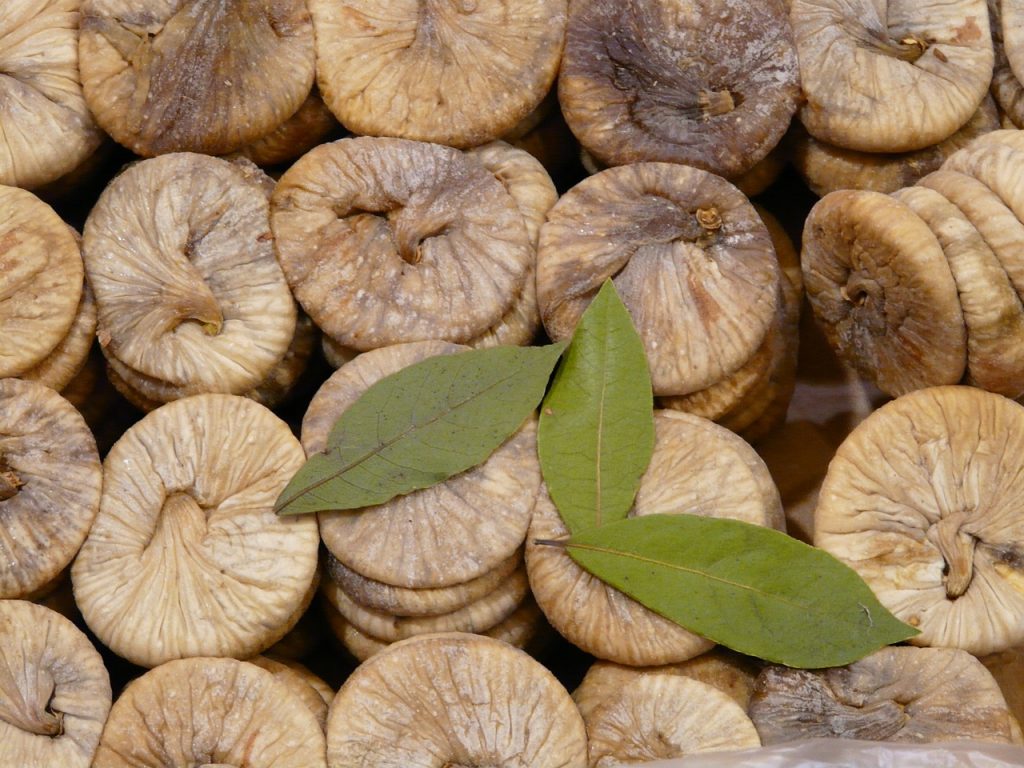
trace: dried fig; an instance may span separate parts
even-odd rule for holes
[[[712,643],[651,611],[582,570],[562,548],[536,543],[567,537],[568,531],[545,491],[538,498],[527,540],[526,560],[532,593],[552,626],[569,641],[597,657],[638,667],[684,661],[712,648]],[[735,519],[782,528],[783,516],[778,494],[764,464],[741,438],[705,419],[673,411],[655,411],[656,440],[653,457],[641,483],[631,515],[687,513]],[[679,472],[679,466],[687,466],[687,473]]]
[[[627,764],[684,757],[692,754],[754,748],[762,746],[757,731],[742,707],[726,694],[712,686],[689,677],[653,672],[638,677],[614,692],[585,718],[588,741],[589,765],[593,768],[610,768]]]
[[[765,745],[810,738],[842,738],[877,741],[924,743],[967,739],[1011,743],[1011,714],[993,678],[979,661],[961,650],[945,648],[886,647],[848,666],[821,670],[802,670],[771,666],[760,673],[748,711]]]
[[[1020,492],[1019,465],[1024,448],[1018,444],[1024,431],[1024,407],[1005,398],[971,387],[937,387],[913,392],[883,406],[860,424],[840,446],[828,469],[815,514],[815,543],[855,569],[890,611],[922,632],[908,642],[919,645],[959,647],[978,655],[997,652],[1024,643],[1024,589],[1024,517],[1017,502]]]
[[[550,672],[525,653],[488,637],[451,633],[421,636],[391,645],[363,663],[341,687],[330,709],[327,734],[327,757],[330,768],[347,768],[371,764],[380,768],[440,768],[444,766],[486,765],[507,768],[584,768],[587,764],[585,727],[568,693]]]
[[[355,138],[320,146],[301,158],[283,175],[272,198],[272,223],[282,267],[298,300],[320,328],[342,345],[362,351],[396,343],[436,338],[467,343],[496,326],[507,314],[524,289],[535,256],[518,203],[480,162],[452,148],[397,139]]]
[[[949,171],[938,171],[928,177],[923,186],[907,188],[893,193],[893,197],[908,205],[932,230],[943,249],[956,284],[967,333],[967,382],[1012,398],[1024,394],[1024,307],[999,259],[972,220],[955,204],[967,193],[979,192],[990,198],[990,192],[970,188],[981,184],[963,186],[968,177]],[[972,213],[982,207],[982,199],[964,201]],[[988,218],[989,222],[996,223],[997,219]]]
[[[383,504],[354,511],[319,513],[321,536],[329,551],[348,568],[369,579],[408,589],[448,587],[476,579],[508,559],[522,545],[541,480],[535,444],[536,424],[531,418],[484,463],[435,486],[403,495]],[[338,369],[313,397],[302,424],[302,442],[308,456],[324,449],[331,426],[368,387],[380,379],[427,357],[458,352],[463,348],[439,340],[391,346],[365,353]]]
[[[514,554],[477,578],[448,587],[408,589],[369,579],[346,566],[327,551],[327,567],[330,578],[353,601],[359,605],[372,610],[404,617],[421,616],[434,616],[453,612],[479,600],[491,593],[523,564],[522,550],[517,550]]]
[[[800,61],[801,84],[807,100],[798,113],[801,121],[813,137],[833,145],[866,152],[907,152],[939,143],[957,131],[979,107],[991,81],[994,57],[985,0],[971,0],[876,3],[869,0],[793,0],[790,16]]]
[[[626,3],[601,0],[571,4],[565,50],[558,86],[559,100],[567,123],[586,150],[607,166],[649,161],[682,163],[731,178],[746,172],[767,155],[785,133],[800,98],[798,59],[784,8],[775,0],[757,3],[653,0]]]
[[[524,600],[528,592],[528,583],[525,568],[519,568],[488,594],[452,612],[422,616],[408,617],[381,612],[361,606],[332,581],[328,580],[322,588],[330,604],[354,627],[363,633],[385,642],[393,642],[418,635],[440,632],[462,632],[483,633],[508,618]]]
[[[135,163],[107,187],[86,221],[83,253],[97,305],[100,344],[118,375],[145,396],[158,401],[204,392],[245,393],[262,384],[283,358],[295,334],[296,309],[275,254],[263,178],[224,160],[188,153],[178,153]]]
[[[1013,73],[1004,48],[1002,26],[1001,0],[987,0],[994,51],[994,68],[990,91],[1003,114],[1003,119],[1009,121],[1009,125],[1003,124],[1004,129],[1024,126],[1024,87]]]
[[[168,766],[275,768],[326,768],[323,731],[301,698],[270,672],[250,663],[224,658],[197,658],[169,661],[137,678],[126,688],[112,707],[92,768],[161,768]]]
[[[99,125],[117,141],[139,155],[150,156],[171,152],[230,153],[270,133],[297,111],[312,88],[315,62],[312,22],[303,0],[145,0],[83,0],[80,39],[81,72],[85,98]]]
[[[84,634],[69,620],[49,609],[19,600],[0,600],[0,743],[3,747],[2,763],[13,768],[34,768],[38,766],[59,766],[63,768],[90,768],[111,704],[111,688],[108,673],[99,654]]]
[[[311,0],[309,4],[316,29],[317,79],[326,104],[349,130],[360,135],[393,136],[463,147],[476,146],[505,135],[539,105],[554,81],[563,49],[567,0],[521,0],[513,4],[480,3],[475,0],[423,0],[415,3],[402,0]]]
[[[548,333],[555,340],[568,338],[586,307],[605,280],[611,277],[645,345],[655,395],[685,395],[712,385],[739,369],[762,343],[776,315],[780,275],[768,231],[744,196],[729,183],[702,170],[664,163],[643,163],[609,169],[586,179],[564,195],[552,209],[541,232],[537,269],[537,290],[541,316]]]
[[[72,171],[100,146],[103,135],[94,122],[83,95],[79,69],[79,12],[81,0],[5,0],[0,11],[0,59],[4,76],[0,86],[4,106],[0,118],[0,184],[36,189]]]
[[[983,656],[980,660],[992,675],[1000,687],[1009,707],[1019,724],[1024,721],[1024,687],[1020,684],[1024,676],[1024,648],[1020,647],[994,654]]]
[[[908,206],[884,194],[868,191],[843,190],[826,195],[811,210],[805,223],[801,259],[807,296],[831,346],[861,374],[889,394],[897,395],[926,386],[958,383],[965,373],[967,361],[967,336],[955,282],[941,246],[929,227]]]
[[[13,187],[0,186],[0,378],[17,376],[41,364],[69,334],[80,305],[84,282],[84,269],[81,254],[73,232],[50,207],[29,192]]]
[[[89,428],[77,410],[51,389],[41,384],[13,379],[0,379],[0,560],[5,566],[0,572],[0,598],[18,598],[31,596],[56,579],[77,554],[99,511],[102,471],[95,441]]]
[[[321,336],[321,348],[325,359],[332,368],[337,369],[354,358],[358,353],[357,351],[342,345],[336,342],[328,335],[325,334]]]
[[[281,638],[302,615],[316,570],[318,541],[316,521],[309,517],[280,518],[272,512],[275,499],[304,461],[303,451],[285,423],[250,399],[223,395],[199,395],[162,406],[128,429],[107,455],[100,512],[71,571],[77,601],[90,628],[113,651],[137,664],[149,667],[180,656],[257,654]]]
[[[601,704],[614,697],[627,685],[640,677],[651,675],[676,675],[691,678],[716,688],[726,694],[745,711],[748,705],[758,671],[750,659],[716,646],[716,648],[682,663],[650,667],[631,667],[600,660],[591,665],[583,679],[572,695],[577,707],[586,721]]]
[[[978,136],[998,128],[999,122],[996,106],[991,97],[986,97],[971,119],[951,136],[934,145],[906,153],[870,153],[840,148],[815,139],[804,131],[796,131],[792,151],[793,164],[809,188],[820,196],[842,189],[865,189],[888,193],[913,184],[927,174],[938,169],[949,155],[966,145]]]

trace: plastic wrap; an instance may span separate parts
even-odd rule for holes
[[[644,763],[645,768],[823,768],[831,766],[845,768],[1021,768],[1024,764],[1024,747],[971,741],[927,744],[905,744],[837,739],[813,739],[757,749],[703,754],[677,759]]]

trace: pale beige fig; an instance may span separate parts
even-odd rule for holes
[[[537,270],[537,291],[542,320],[550,338],[558,340],[570,337],[580,316],[606,279],[612,279],[636,326],[646,350],[655,395],[684,395],[710,386],[738,370],[761,345],[777,314],[780,276],[769,233],[748,201],[736,188],[716,176],[694,168],[664,163],[643,163],[609,169],[584,180],[558,200],[541,231]]]
[[[321,335],[321,350],[326,361],[332,368],[337,369],[354,358],[358,353],[357,351],[342,345],[336,342],[327,334]]]
[[[81,254],[73,230],[62,221],[53,209],[31,193],[14,187],[0,186],[0,378],[17,376],[41,364],[68,335],[75,320],[82,297],[85,273]]]
[[[59,766],[63,768],[90,768],[110,709],[112,696],[109,676],[100,656],[87,637],[69,620],[49,609],[20,600],[0,600],[0,741],[3,765],[20,768]]]
[[[4,107],[0,114],[0,184],[29,188],[40,187],[73,171],[100,146],[103,135],[93,120],[83,95],[79,67],[79,24],[81,0],[6,0],[0,8],[0,59],[4,76],[0,88]]]
[[[585,717],[588,741],[589,765],[593,768],[607,768],[657,760],[665,760],[703,753],[756,748],[762,746],[757,731],[744,709],[725,693],[710,685],[688,677],[652,672],[637,677],[613,693]]]
[[[991,197],[983,188],[979,190],[963,184],[972,181],[961,174],[945,170],[930,175],[924,185],[904,189],[893,193],[893,197],[908,205],[932,230],[943,249],[956,284],[966,328],[967,342],[967,382],[1009,397],[1024,395],[1024,307],[999,259],[971,218],[957,205],[967,193],[976,192]],[[983,205],[982,199],[962,201],[972,213]],[[983,229],[991,228],[979,221]]]
[[[793,164],[809,188],[820,197],[839,189],[865,189],[888,193],[913,184],[927,174],[938,169],[949,155],[966,145],[978,136],[999,128],[999,119],[995,103],[987,96],[968,122],[947,138],[936,144],[914,151],[902,153],[863,152],[841,148],[815,139],[804,131],[795,131],[792,155]]]
[[[1005,51],[1002,28],[1001,0],[987,0],[994,51],[994,68],[990,91],[1002,112],[1003,128],[1015,128],[1024,125],[1024,87],[1014,74]]]
[[[320,678],[299,662],[265,656],[258,656],[249,660],[250,663],[268,671],[288,688],[296,696],[301,699],[303,703],[315,717],[321,729],[325,731],[328,709],[335,692]]]
[[[945,3],[934,0],[880,4],[865,0],[793,0],[790,15],[800,61],[801,84],[807,100],[798,113],[801,121],[813,137],[835,146],[867,152],[907,152],[939,143],[954,133],[971,118],[983,100],[992,78],[994,55],[985,0],[957,0]]]
[[[324,103],[315,87],[295,114],[279,125],[270,133],[238,150],[238,154],[261,166],[279,165],[294,160],[315,147],[332,134],[341,129],[338,122]]]
[[[332,768],[353,768],[372,764],[378,768],[434,768],[484,765],[496,768],[584,768],[587,764],[585,726],[569,695],[551,673],[525,653],[493,639],[470,634],[449,633],[420,636],[391,645],[363,663],[346,681],[331,704],[327,733],[327,764]]]
[[[102,471],[95,441],[89,428],[77,410],[53,390],[41,384],[13,379],[0,379],[0,560],[5,564],[0,573],[0,598],[30,597],[55,580],[77,554],[99,511]]]
[[[886,647],[848,666],[819,670],[804,670],[773,666],[766,668],[758,678],[748,711],[765,745],[812,738],[841,738],[902,743],[925,743],[964,740],[1010,743],[1013,718],[993,677],[978,660],[961,650],[946,648]]]
[[[45,385],[58,392],[63,391],[84,367],[96,337],[97,311],[92,293],[87,284],[84,284],[78,307],[75,313],[72,325],[64,339],[59,342],[49,355],[33,367],[19,375],[21,379],[35,381]]]
[[[499,140],[468,151],[469,155],[481,162],[500,182],[516,203],[522,215],[529,239],[536,250],[540,231],[548,212],[557,201],[558,194],[553,182],[542,164],[527,152]],[[536,294],[535,268],[531,264],[521,292],[510,309],[497,325],[470,343],[475,347],[509,344],[514,345],[529,344],[536,335],[540,325]]]
[[[828,194],[812,208],[805,223],[801,261],[808,300],[831,346],[864,377],[889,394],[898,395],[923,387],[960,382],[967,368],[967,335],[956,285],[943,250],[931,229],[908,206],[888,196],[873,191],[845,190]]]
[[[202,394],[161,406],[130,428],[107,454],[100,512],[71,571],[77,601],[90,628],[113,651],[139,665],[152,666],[183,656],[217,655],[252,656],[279,640],[297,622],[309,600],[317,566],[317,521],[310,516],[278,517],[272,509],[277,497],[304,462],[303,451],[287,425],[262,406],[244,397]]]
[[[92,768],[160,768],[171,766],[274,768],[325,768],[325,735],[302,699],[269,671],[249,663],[232,659],[204,657],[169,661],[131,682],[113,705]]]
[[[646,666],[684,661],[711,649],[713,643],[658,615],[581,569],[562,547],[542,543],[568,538],[568,530],[546,492],[539,495],[527,539],[526,560],[532,593],[551,625],[569,641],[596,657],[634,666]],[[782,504],[765,466],[750,446],[732,432],[705,419],[674,411],[655,411],[656,440],[653,456],[641,483],[630,516],[685,513],[741,520],[748,523],[783,528]]]
[[[1005,55],[1012,72],[1019,83],[1024,75],[1024,7],[1019,0],[999,0],[999,4],[1001,15],[1000,21]]]
[[[143,157],[178,151],[225,155],[272,132],[299,109],[313,85],[315,59],[312,22],[303,0],[234,0],[212,3],[201,0],[82,0],[80,47],[82,85],[88,106],[99,125],[117,141]]]
[[[785,10],[777,0],[754,3],[732,0],[716,3],[705,0],[645,0],[628,3],[598,0],[571,4],[565,51],[558,86],[559,100],[568,125],[586,150],[605,165],[655,161],[687,164],[727,177],[740,176],[764,158],[785,133],[800,97],[798,60]]]
[[[970,387],[938,387],[915,391],[883,406],[860,424],[840,446],[828,469],[815,514],[814,543],[850,566],[870,585],[880,601],[898,618],[921,631],[908,641],[917,645],[958,647],[980,656],[1024,643],[1024,515],[1019,504],[1024,407],[1000,396]]]
[[[479,599],[451,612],[424,616],[408,617],[381,612],[361,606],[332,581],[326,581],[322,587],[325,596],[330,603],[350,624],[361,632],[385,642],[394,642],[418,635],[441,632],[468,632],[480,634],[492,628],[509,617],[524,600],[529,590],[525,568],[519,568],[493,590]]]
[[[554,634],[536,603],[531,597],[527,596],[518,608],[504,620],[480,634],[534,654],[544,649],[546,642]],[[338,610],[327,601],[323,607],[330,631],[345,650],[358,661],[364,661],[387,647],[390,643],[363,632],[346,620]]]
[[[449,587],[478,578],[512,556],[523,543],[541,480],[537,456],[535,420],[530,419],[483,463],[440,484],[401,496],[383,504],[352,511],[319,513],[321,537],[330,552],[348,568],[369,579],[408,589]],[[375,381],[431,356],[457,353],[464,348],[444,342],[434,341],[390,346],[365,353],[338,369],[313,397],[302,424],[302,442],[308,456],[324,450],[330,429],[345,410]]]
[[[676,675],[691,678],[711,686],[726,694],[745,711],[749,702],[758,670],[752,660],[717,646],[708,652],[681,663],[649,667],[632,667],[600,660],[591,665],[580,684],[572,693],[574,701],[586,722],[601,704],[614,697],[627,685],[640,677],[651,675]]]
[[[437,338],[467,344],[500,324],[523,292],[534,262],[535,247],[526,228],[522,210],[500,181],[476,159],[449,147],[397,139],[355,138],[320,146],[304,156],[283,175],[272,198],[272,224],[281,265],[296,297],[317,325],[337,343],[361,351],[391,344]]]
[[[285,355],[295,335],[296,308],[275,255],[264,176],[224,160],[188,153],[177,153],[136,163],[120,174],[104,191],[86,222],[82,249],[98,309],[98,338],[117,375],[150,400],[165,401],[203,392],[243,394],[261,385]]]
[[[367,578],[346,566],[327,551],[327,570],[331,579],[353,601],[359,605],[372,610],[404,617],[421,616],[435,616],[459,610],[491,593],[523,564],[522,550],[517,550],[514,554],[477,578],[447,587],[408,589]]]
[[[358,134],[399,137],[462,147],[476,146],[505,135],[542,102],[555,79],[564,45],[567,0],[521,0],[513,4],[498,4],[466,0],[309,0],[316,31],[317,81],[325,102],[347,129]]]

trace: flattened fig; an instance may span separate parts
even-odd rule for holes
[[[766,668],[758,678],[748,711],[765,745],[810,738],[842,738],[903,743],[929,743],[968,739],[1011,744],[1011,715],[995,681],[980,662],[960,649],[895,647],[882,649],[846,667],[817,670],[802,670],[773,666]]]
[[[25,380],[37,381],[59,392],[64,390],[84,366],[96,337],[97,311],[92,292],[85,283],[71,328],[50,354],[34,367],[22,373],[18,377]]]
[[[281,264],[296,297],[317,325],[340,344],[361,351],[397,343],[439,338],[466,344],[498,325],[523,291],[535,256],[520,207],[495,176],[478,161],[452,148],[398,139],[355,138],[322,145],[303,157],[283,175],[272,197],[272,223]]]
[[[327,752],[330,768],[352,768],[371,764],[380,768],[463,766],[501,766],[505,768],[583,768],[587,765],[585,726],[568,693],[549,671],[523,652],[490,638],[467,634],[452,633],[420,636],[389,646],[362,664],[347,680],[333,701],[328,719]]]
[[[740,176],[764,158],[783,136],[800,98],[798,59],[784,9],[777,0],[759,2],[695,0],[645,0],[623,3],[612,0],[571,3],[566,45],[558,87],[559,99],[566,121],[585,149],[605,165],[655,161],[685,164],[728,177]]]
[[[400,137],[461,147],[477,146],[502,136],[539,105],[554,81],[563,48],[567,0],[518,0],[514,4],[464,0],[311,0],[309,4],[316,28],[317,80],[326,103],[348,129],[358,134]]]
[[[843,442],[829,466],[816,509],[814,543],[855,569],[892,613],[922,632],[908,641],[916,645],[958,647],[980,656],[1024,644],[1024,513],[1019,502],[1023,489],[1021,464],[1024,453],[1024,407],[1001,396],[970,387],[936,387],[909,393],[881,407],[865,420]]]
[[[512,556],[523,543],[541,480],[536,451],[536,425],[531,418],[482,464],[439,484],[394,499],[383,504],[358,510],[319,513],[321,537],[332,554],[350,569],[367,578],[408,589],[448,587],[478,578]],[[338,369],[313,397],[302,424],[302,443],[309,456],[324,449],[330,428],[342,413],[373,383],[427,357],[458,352],[463,348],[445,342],[433,341],[391,346],[365,353]]]
[[[299,109],[313,85],[314,68],[313,25],[303,0],[83,0],[80,47],[82,79],[86,101],[98,124],[118,142],[142,157],[180,151],[218,155],[233,152],[273,131]]]
[[[609,169],[584,180],[558,200],[541,231],[537,270],[538,303],[546,330],[554,340],[569,338],[584,310],[607,278],[612,279],[636,326],[647,352],[655,395],[684,395],[707,387],[738,370],[762,343],[776,315],[780,275],[769,233],[748,201],[736,188],[716,176],[694,168],[664,163],[642,163]]]
[[[137,664],[149,667],[184,656],[255,655],[275,643],[296,623],[306,606],[317,567],[318,538],[316,521],[310,517],[280,518],[273,511],[274,501],[304,461],[303,451],[287,425],[265,408],[242,396],[198,395],[161,406],[128,429],[108,453],[100,512],[71,571],[77,600],[88,625],[112,650]]]
[[[41,364],[67,336],[75,319],[83,291],[85,272],[80,251],[73,232],[50,207],[29,192],[17,188],[0,186],[0,378],[17,376]]]
[[[3,746],[3,764],[13,767],[59,766],[63,768],[90,768],[111,706],[110,680],[101,657],[85,635],[66,618],[44,607],[18,600],[0,600],[0,742]]]
[[[89,428],[77,410],[51,389],[39,383],[0,378],[0,560],[5,566],[0,572],[0,599],[29,597],[54,580],[70,563],[81,547],[99,510],[102,472],[95,441]]]
[[[833,145],[866,152],[907,152],[939,143],[969,121],[986,94],[992,77],[994,56],[985,0],[926,0],[879,3],[868,0],[793,0],[790,15],[800,60],[801,84],[807,100],[798,113],[801,121],[813,137]]]
[[[295,335],[296,308],[275,254],[263,177],[253,165],[244,168],[220,159],[185,152],[138,162],[119,174],[103,193],[85,224],[83,250],[90,282],[96,298],[100,344],[120,377],[151,399],[159,401],[205,392],[243,394],[262,384],[281,361]]]
[[[967,360],[967,335],[956,286],[942,247],[930,229],[910,208],[888,196],[871,191],[845,190],[828,194],[813,207],[805,223],[801,259],[807,297],[831,346],[863,376],[893,396],[923,387],[958,383],[965,373]]]
[[[112,707],[95,760],[94,768],[162,768],[167,765],[218,768],[222,766],[245,766],[249,768],[326,768],[323,731],[301,698],[267,670],[246,662],[223,658],[196,658],[171,661],[151,670],[129,684]]]
[[[277,165],[294,160],[312,149],[333,133],[340,131],[340,127],[333,115],[323,102],[316,88],[314,88],[295,114],[279,125],[270,133],[238,150],[238,154],[261,166]]]
[[[0,184],[29,188],[40,187],[71,172],[82,163],[100,146],[103,135],[93,120],[83,95],[79,69],[79,11],[81,0],[5,0],[0,9],[0,73]]]

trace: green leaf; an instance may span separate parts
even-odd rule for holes
[[[565,347],[563,343],[541,347],[499,347],[431,357],[376,382],[337,420],[329,436],[325,453],[311,456],[276,500],[275,511],[285,515],[358,508],[383,503],[396,496],[434,485],[483,462],[519,427],[540,402],[554,366]]]
[[[539,426],[538,447],[543,475],[550,494],[569,530],[574,533],[625,518],[631,507],[641,479],[649,463],[654,445],[653,400],[649,370],[644,348],[627,311],[609,279],[583,315],[543,405]]]
[[[919,631],[899,621],[883,607],[857,573],[827,553],[774,530],[732,520],[685,515],[651,515],[622,521],[574,535],[567,544],[569,555],[587,571],[671,621],[736,651],[792,667],[815,668],[846,665],[884,646],[916,635]]]

